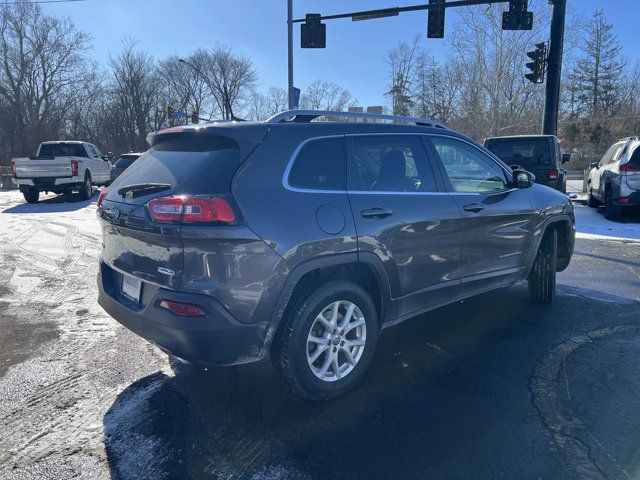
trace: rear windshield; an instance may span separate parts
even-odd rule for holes
[[[638,167],[640,167],[640,144],[639,144],[635,146],[635,150],[632,150],[631,155],[629,161],[629,163]]]
[[[45,144],[41,145],[38,156],[64,156],[87,157],[87,155],[83,145],[79,144],[71,144],[62,143],[58,144]]]
[[[115,165],[116,167],[124,169],[130,166],[138,157],[138,155],[134,156],[128,155],[130,156],[122,156],[116,161]]]
[[[161,183],[170,185],[174,195],[183,194],[209,194],[230,192],[231,180],[239,164],[239,150],[236,142],[225,137],[217,136],[203,136],[199,137],[181,136],[158,142],[120,175],[109,190],[117,191],[117,187],[123,187],[128,185],[148,183]]]
[[[525,139],[488,139],[485,143],[485,147],[509,165],[516,164],[525,167],[534,167],[538,165],[548,165],[552,163],[551,150],[551,142],[546,139]]]

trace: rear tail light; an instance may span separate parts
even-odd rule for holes
[[[557,180],[558,178],[559,173],[557,169],[553,169],[548,171],[548,179],[551,180]]]
[[[205,316],[205,312],[203,308],[199,305],[177,302],[169,300],[163,299],[160,303],[160,307],[166,309],[170,311],[176,315],[190,317],[194,317]]]
[[[620,197],[619,199],[618,197],[618,202],[621,203],[628,203],[630,200],[630,198],[626,197]]]
[[[11,161],[12,175],[13,178],[17,178],[17,174],[16,170],[15,161]]]
[[[97,202],[97,206],[98,208],[101,206],[104,199],[107,193],[107,189],[104,187],[103,187],[100,192]]]
[[[632,163],[628,163],[620,165],[619,169],[620,173],[632,174],[636,174],[640,173],[640,165],[636,165]]]
[[[235,214],[229,202],[223,198],[208,196],[173,196],[169,197],[161,197],[151,200],[147,205],[149,213],[153,221],[167,223],[213,223],[217,222],[228,223],[233,223],[235,220]]]
[[[71,160],[71,170],[72,176],[78,176],[79,167],[78,162],[77,160]]]

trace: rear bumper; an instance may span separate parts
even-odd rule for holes
[[[83,184],[79,177],[75,176],[76,177],[45,177],[23,178],[14,178],[13,180],[16,185],[20,186],[37,188],[41,190],[48,189],[65,189],[79,187]]]
[[[614,204],[624,207],[631,207],[640,206],[640,191],[635,191],[631,193],[622,197],[614,198],[613,201]],[[621,199],[628,199],[626,200],[621,201]]]
[[[162,350],[188,362],[213,365],[229,365],[247,363],[260,360],[265,327],[258,324],[243,324],[237,321],[220,303],[208,296],[174,291],[161,288],[145,283],[143,287],[141,306],[136,305],[121,294],[117,282],[121,275],[101,260],[98,276],[99,297],[98,302],[108,314],[128,329],[157,346]],[[159,306],[162,299],[198,304],[206,311],[206,317],[188,317],[178,316]]]

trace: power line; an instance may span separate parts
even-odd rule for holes
[[[5,6],[16,5],[25,3],[32,4],[39,4],[58,3],[79,2],[88,0],[34,0],[32,1],[27,1],[21,2],[23,1],[0,2],[0,6]]]

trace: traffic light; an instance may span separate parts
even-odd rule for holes
[[[444,38],[445,14],[444,0],[429,0],[429,7],[428,17],[427,38]]]
[[[198,124],[199,122],[199,114],[198,110],[193,109],[191,116],[191,123],[194,124]]]
[[[544,81],[547,60],[546,59],[546,43],[542,42],[535,45],[536,49],[532,51],[527,52],[527,56],[532,59],[532,62],[526,63],[526,66],[531,72],[524,75],[531,83],[543,83]]]
[[[533,13],[528,11],[528,0],[509,0],[509,11],[503,12],[502,29],[505,30],[532,30],[533,26]]]
[[[301,48],[326,48],[326,25],[321,22],[321,14],[306,14],[306,21],[301,26]]]

